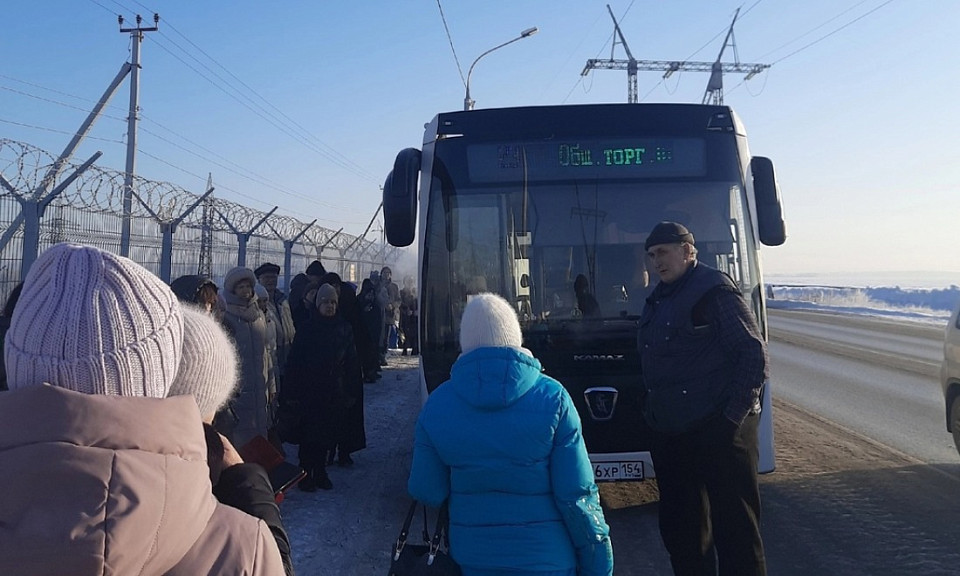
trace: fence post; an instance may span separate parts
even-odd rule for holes
[[[297,241],[316,223],[317,219],[315,219],[305,227],[291,239],[286,239],[269,224],[267,224],[283,242],[284,248],[284,261],[283,265],[284,281],[284,288],[289,291],[289,286],[291,279],[292,255],[292,250]]]
[[[202,196],[201,196],[176,219],[169,221],[160,221],[160,225],[162,233],[162,243],[160,269],[160,279],[169,284],[171,280],[172,264],[173,236],[177,228],[190,213],[194,210],[215,190],[212,184]],[[137,195],[138,200],[143,204],[142,200]],[[153,214],[152,210],[147,209]]]
[[[265,223],[268,218],[276,212],[279,206],[275,206],[271,211],[266,214],[249,230],[244,232],[238,229],[220,212],[220,217],[234,233],[237,237],[238,241],[238,251],[237,266],[246,267],[246,250],[248,241],[252,235],[261,225]]]
[[[4,187],[11,191],[20,204],[23,217],[24,233],[21,260],[21,281],[24,280],[29,269],[35,261],[39,253],[40,235],[40,222],[46,207],[101,156],[102,152],[98,151],[74,171],[55,188],[45,196],[39,197],[47,181],[44,182],[32,198],[26,199],[16,192],[7,181],[3,180]]]

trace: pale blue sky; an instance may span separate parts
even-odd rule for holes
[[[140,154],[136,172],[147,178],[172,182],[200,194],[211,171],[219,196],[267,211],[278,204],[280,212],[359,235],[379,204],[379,187],[400,148],[420,145],[423,125],[438,112],[461,109],[465,90],[435,0],[254,2],[111,0],[4,0],[0,42],[0,135],[59,153],[78,126],[129,55],[129,35],[119,33],[115,15],[161,14],[160,31],[148,33],[142,49],[140,149],[163,161]],[[960,270],[954,221],[960,216],[960,118],[956,103],[960,79],[955,38],[960,20],[960,3],[953,0],[672,0],[610,0],[636,59],[713,61],[735,8],[743,7],[734,33],[741,62],[774,63],[773,68],[742,85],[740,76],[727,75],[725,102],[735,108],[748,129],[752,153],[772,157],[778,170],[790,235],[786,245],[763,252],[767,273],[940,270]],[[526,0],[473,2],[440,0],[464,75],[477,55],[535,25],[541,32],[486,56],[474,69],[470,90],[478,108],[626,101],[626,71],[594,71],[583,81],[579,74],[588,58],[609,57],[612,25],[603,0]],[[81,160],[102,149],[101,166],[123,170],[128,90],[125,83],[90,136],[77,154]],[[639,73],[639,93],[644,102],[700,102],[708,75],[684,72],[662,82],[658,73]]]

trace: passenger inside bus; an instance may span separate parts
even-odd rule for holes
[[[574,284],[574,290],[577,302],[577,306],[582,317],[587,318],[597,318],[602,316],[599,303],[594,295],[590,291],[589,281],[585,275],[579,274],[576,278]]]

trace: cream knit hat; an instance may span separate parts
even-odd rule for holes
[[[57,244],[42,254],[29,270],[5,340],[4,355],[10,390],[47,383],[82,393],[127,396],[165,397],[179,367],[183,334],[183,322],[179,303],[171,289],[157,277],[131,260],[88,246]]]
[[[213,416],[232,397],[238,382],[238,369],[239,361],[235,347],[227,334],[218,322],[199,308],[183,306],[184,327],[183,348],[180,368],[168,394],[170,396],[192,394],[195,398],[202,417],[207,418]]]
[[[250,282],[252,289],[257,285],[257,279],[253,271],[248,268],[238,266],[229,270],[225,276],[223,284],[224,289],[228,292],[233,293],[237,284],[242,280],[246,280]]]
[[[508,302],[501,297],[492,293],[483,293],[471,297],[462,315],[460,331],[460,343],[461,349],[464,354],[478,348],[485,347],[507,347],[520,348],[522,344],[522,333],[516,313]]]

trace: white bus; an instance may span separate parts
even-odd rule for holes
[[[426,395],[446,380],[459,353],[458,337],[460,316],[471,293],[496,292],[515,305],[524,333],[524,343],[542,363],[545,372],[566,386],[581,416],[585,440],[598,481],[639,480],[655,475],[641,425],[642,391],[637,343],[638,321],[645,299],[658,279],[645,268],[644,240],[654,224],[664,220],[681,222],[693,232],[701,261],[726,272],[739,284],[766,335],[766,314],[758,245],[781,245],[785,239],[785,225],[772,163],[766,158],[750,156],[743,127],[730,107],[679,104],[606,104],[472,110],[438,114],[425,128],[422,149],[401,150],[383,190],[386,236],[393,246],[407,246],[418,238],[419,265],[421,380]],[[770,382],[764,387],[760,431],[760,471],[769,473],[774,467]],[[591,294],[595,303],[584,307],[583,292]]]

